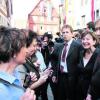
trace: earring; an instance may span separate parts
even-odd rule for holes
[[[14,58],[16,58],[16,55],[14,55]]]

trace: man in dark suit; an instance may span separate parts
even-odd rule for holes
[[[81,47],[81,45],[73,39],[73,30],[71,26],[69,25],[64,25],[62,28],[62,34],[64,39],[64,43],[63,43],[58,46],[57,45],[56,54],[57,52],[59,56],[58,61],[58,62],[55,67],[56,69],[54,70],[54,74],[57,75],[52,77],[53,79],[53,81],[58,81],[58,100],[75,100],[75,93],[76,93],[75,91],[77,75],[77,66],[79,59],[79,54]]]

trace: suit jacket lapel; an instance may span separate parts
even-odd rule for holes
[[[60,54],[59,57],[61,61],[61,56],[64,45],[63,43],[60,47],[59,54]]]
[[[68,58],[73,51],[74,49],[75,44],[74,40],[73,40],[70,46],[67,57]]]

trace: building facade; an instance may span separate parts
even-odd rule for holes
[[[74,30],[82,28],[85,28],[86,27],[86,23],[92,20],[92,14],[91,16],[92,6],[92,2],[91,4],[92,0],[77,0],[77,2],[74,0],[65,0],[65,4],[67,5],[65,5],[67,20],[67,24],[70,24],[73,28]]]
[[[38,32],[39,34],[43,33],[42,34],[46,31],[53,31],[53,33],[57,33],[55,32],[60,31],[61,27],[65,24],[70,24],[73,28],[75,30],[79,29],[86,28],[86,24],[91,21],[94,21],[94,23],[96,19],[100,18],[100,0],[77,0],[77,3],[76,0],[57,0],[61,2],[58,5],[53,2],[53,0],[39,0],[39,2],[29,15],[28,18],[29,27],[34,30]]]
[[[86,28],[86,24],[90,21],[95,21],[99,16],[100,18],[100,12],[99,14],[100,8],[99,4],[100,6],[100,0],[77,0],[77,3],[76,0],[65,0],[65,6],[67,19],[66,17],[67,20],[66,23],[72,25],[72,26],[74,29],[74,30],[82,28]]]
[[[42,35],[46,32],[52,32],[54,36],[59,30],[59,15],[56,10],[52,3],[52,0],[40,0],[35,7],[28,15],[28,22],[29,28],[35,31],[40,35]]]
[[[10,23],[11,20],[12,10],[12,0],[0,0],[0,25],[9,26],[11,25],[11,21]]]
[[[93,0],[95,1],[94,4],[94,18],[96,21],[99,17],[100,19],[100,0]]]

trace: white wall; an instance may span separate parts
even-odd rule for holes
[[[94,4],[95,16],[95,21],[97,19],[96,14],[96,10],[99,10],[99,19],[100,17],[100,0],[93,0],[95,1]]]
[[[38,2],[40,1],[38,0],[13,0],[13,14],[12,18],[11,23],[13,27],[22,28],[26,28],[27,24],[27,22],[28,14],[32,11],[34,7],[37,3]]]

